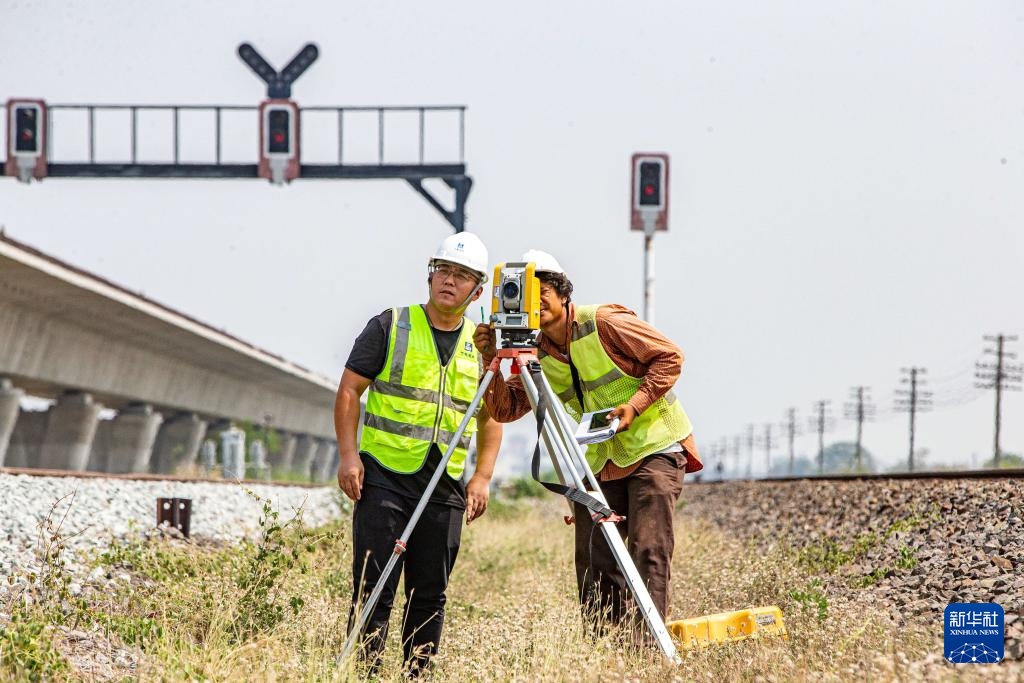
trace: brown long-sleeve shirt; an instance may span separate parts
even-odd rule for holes
[[[670,340],[627,308],[618,304],[601,305],[596,314],[596,323],[598,335],[604,349],[614,363],[627,375],[643,378],[640,386],[628,402],[638,416],[673,387],[680,374],[684,358],[682,351]],[[499,422],[510,422],[518,419],[530,411],[529,400],[520,378],[514,375],[507,380],[497,373],[484,399],[490,415]],[[561,346],[540,333],[538,340],[539,349],[565,363],[569,362],[572,328],[567,324],[566,337]],[[699,471],[702,467],[692,432],[680,442],[684,450],[687,472]],[[622,469],[609,461],[598,474],[601,480],[619,479],[631,473],[640,463]],[[570,320],[574,320],[575,304],[570,304],[567,313]]]

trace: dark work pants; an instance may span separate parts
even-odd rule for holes
[[[685,465],[683,454],[661,454],[647,457],[636,471],[621,479],[600,483],[611,509],[627,518],[616,525],[626,544],[627,549],[663,620],[668,610],[671,563],[674,547],[673,517],[675,505],[681,491]],[[620,623],[631,601],[629,589],[603,534],[592,522],[589,510],[575,503],[575,563],[580,602],[586,610],[605,615],[612,623]]]
[[[460,547],[463,511],[447,505],[427,504],[407,544],[407,549],[392,572],[367,623],[363,641],[366,657],[373,667],[379,666],[386,640],[389,618],[400,576],[403,570],[406,601],[403,623],[402,640],[405,661],[411,670],[422,670],[428,665],[430,657],[437,652],[444,622],[445,590]],[[369,485],[364,488],[353,512],[353,605],[362,604],[368,598],[393,552],[395,545],[411,516],[417,502],[386,489]],[[349,631],[355,618],[350,610]]]

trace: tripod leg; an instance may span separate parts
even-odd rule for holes
[[[619,568],[650,631],[666,658],[675,663],[681,663],[674,643],[621,537],[613,521],[606,520],[598,523]],[[574,472],[582,471],[593,489],[591,495],[606,502],[597,480],[586,459],[584,450],[574,438],[570,418],[543,375],[539,374],[539,387],[525,367],[521,377],[534,406],[539,400],[542,392],[547,402],[549,413],[554,416],[562,444],[570,458],[569,466]]]
[[[559,436],[556,432],[553,424],[549,421],[545,420],[542,426],[542,437],[559,482],[564,485],[570,485],[581,489],[581,480],[571,464],[571,460],[565,451]],[[569,515],[566,519],[568,523],[576,513],[571,500],[565,499],[569,509]],[[536,413],[536,404],[533,396],[528,391],[527,396],[531,402],[531,408]]]
[[[431,478],[399,539],[395,543],[395,547],[377,582],[355,620],[344,647],[337,659],[339,665],[347,659],[360,638],[363,630],[399,558],[404,551],[409,538],[440,479],[446,473],[446,467],[452,456],[462,435],[475,414],[484,395],[497,370],[496,361],[484,375],[477,392],[469,406],[466,413]]]

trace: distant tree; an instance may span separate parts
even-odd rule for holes
[[[855,473],[855,464],[856,446],[855,442],[837,442],[825,447],[823,455],[825,473]],[[868,473],[877,471],[874,458],[870,451],[862,445],[861,450],[861,466],[859,472]],[[817,468],[815,463],[815,473]]]
[[[1004,469],[1011,469],[1024,468],[1024,457],[1018,454],[1002,452],[1000,457],[999,468]],[[996,466],[994,458],[991,458],[983,463],[982,467],[991,469]]]
[[[774,459],[769,474],[772,477],[782,477],[788,476],[803,477],[817,475],[817,466],[816,461],[809,457],[804,455],[794,457],[793,465],[793,472],[790,471],[788,456]]]
[[[824,466],[823,470],[824,474],[835,473],[854,473],[856,444],[852,442],[836,442],[826,447],[823,454]],[[812,456],[806,455],[795,456],[794,460],[792,476],[802,477],[815,475],[819,473],[817,454]],[[790,476],[788,456],[773,458],[773,462],[768,475],[774,477]],[[868,473],[876,471],[876,466],[873,455],[862,444],[861,453],[862,466],[860,472]]]
[[[249,444],[256,440],[261,440],[269,453],[277,452],[281,448],[280,435],[276,430],[248,421],[241,421],[235,425],[245,432],[245,441],[247,450]]]

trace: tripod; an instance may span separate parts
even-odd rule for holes
[[[586,506],[591,512],[594,522],[602,531],[648,628],[666,658],[675,663],[680,662],[674,643],[615,526],[622,518],[608,507],[597,480],[585,457],[585,451],[575,439],[572,421],[541,371],[533,342],[513,338],[511,344],[499,349],[481,381],[477,392],[411,516],[377,582],[352,625],[342,652],[337,659],[339,665],[346,660],[361,637],[366,624],[415,527],[470,420],[474,415],[503,359],[512,359],[512,373],[520,375],[534,412],[538,415],[538,430],[543,438],[556,473],[563,486],[555,487],[568,499]],[[553,420],[541,419],[548,414],[553,415]]]

